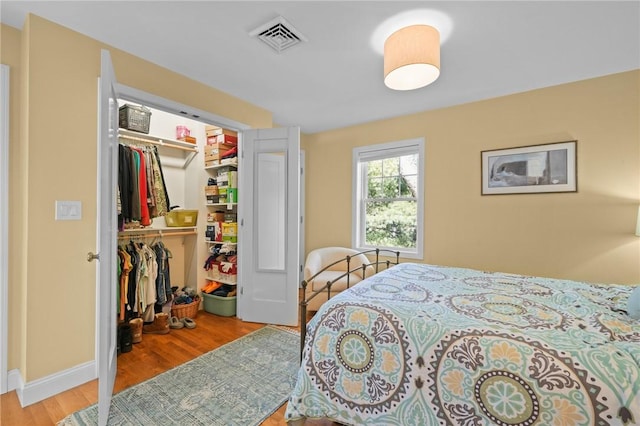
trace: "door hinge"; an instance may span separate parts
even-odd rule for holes
[[[244,219],[241,219],[240,222],[240,226],[243,226],[244,224]]]
[[[242,287],[240,287],[240,295],[243,295],[243,292],[244,288]]]

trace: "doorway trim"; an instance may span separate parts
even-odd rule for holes
[[[0,297],[0,395],[8,392],[8,372],[7,368],[8,344],[8,225],[9,218],[8,203],[9,176],[8,169],[9,163],[8,159],[9,151],[9,65],[0,64],[0,127],[2,131],[0,135]]]
[[[306,260],[305,235],[306,222],[305,213],[305,202],[306,204],[305,196],[306,174],[306,154],[304,149],[300,149],[300,167],[301,171],[300,176],[299,199],[300,224],[299,237],[300,242],[299,253],[299,271],[298,282],[300,287],[304,277],[304,265]]]
[[[121,99],[134,102],[180,116],[184,116],[190,119],[239,131],[249,129],[249,125],[241,123],[213,113],[202,110],[137,89],[132,87],[117,83],[116,88]]]
[[[184,116],[190,119],[239,131],[249,129],[250,126],[230,119],[165,98],[120,83],[116,83],[115,87],[119,98],[120,99],[136,103],[179,116]],[[97,296],[96,301],[95,354],[95,361],[100,356],[98,344],[99,342],[99,324],[100,322],[98,304],[101,302]],[[96,292],[99,292],[99,280],[96,278]],[[115,200],[110,208],[116,210]]]

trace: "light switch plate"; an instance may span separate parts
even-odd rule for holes
[[[81,220],[82,216],[82,206],[81,201],[63,201],[55,200],[55,220]]]

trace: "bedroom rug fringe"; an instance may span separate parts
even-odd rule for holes
[[[164,424],[195,425],[259,425],[286,402],[295,384],[299,363],[299,333],[291,329],[270,325],[264,327],[153,378],[124,390],[113,396],[108,425],[130,425],[134,424],[155,425]],[[67,416],[57,426],[84,426],[97,424],[98,408],[96,404]]]

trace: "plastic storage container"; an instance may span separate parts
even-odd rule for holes
[[[165,222],[168,227],[189,227],[196,226],[197,222],[198,210],[173,210],[165,215]]]
[[[125,104],[119,108],[119,127],[129,130],[135,131],[147,134],[149,133],[151,110],[143,106],[138,106],[129,104]]]
[[[228,297],[222,297],[203,293],[203,308],[206,312],[222,316],[232,316],[236,315],[236,296]]]

